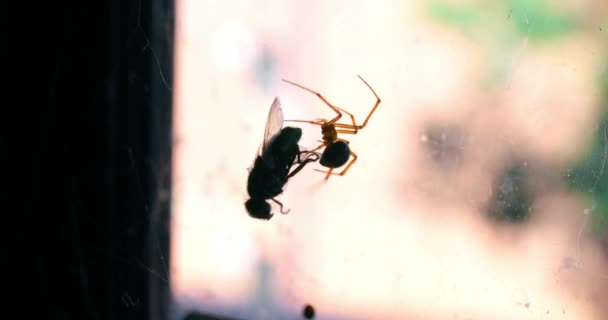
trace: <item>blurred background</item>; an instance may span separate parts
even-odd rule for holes
[[[608,2],[599,0],[415,1],[281,1],[111,0],[63,7],[51,2],[14,12],[28,12],[18,25],[15,47],[20,49],[17,109],[26,111],[16,118],[23,141],[3,140],[8,156],[23,156],[23,170],[6,170],[21,175],[10,187],[27,196],[4,216],[24,218],[22,223],[7,223],[18,257],[6,261],[20,273],[11,297],[37,307],[17,311],[46,319],[339,319],[608,319]],[[318,162],[307,166],[289,182],[279,199],[290,212],[267,221],[252,219],[245,210],[247,176],[262,143],[268,111],[275,96],[280,98],[286,119],[328,119],[335,114],[314,95],[280,80],[286,79],[314,89],[362,123],[376,99],[356,75],[361,75],[383,100],[365,128],[354,135],[343,135],[359,158],[346,174],[325,180]],[[300,148],[315,149],[322,135],[319,126],[290,122],[303,130]]]
[[[302,319],[304,306],[311,304],[317,319],[606,319],[608,315],[608,18],[608,2],[596,0],[580,1],[521,0],[493,1],[422,0],[418,1],[211,1],[179,0],[175,2],[172,193],[171,198],[170,284],[173,300],[170,319],[180,319],[195,311],[239,319]],[[287,79],[317,91],[362,122],[376,101],[373,95],[355,75],[361,75],[383,100],[365,128],[355,135],[344,135],[359,158],[346,175],[323,180],[319,164],[309,165],[289,182],[279,200],[292,212],[264,221],[250,218],[245,210],[247,176],[262,142],[267,113],[275,96],[281,99],[286,119],[329,119],[335,114],[312,94],[281,81]],[[301,123],[290,123],[303,129],[302,148],[313,149],[321,138],[320,127]]]

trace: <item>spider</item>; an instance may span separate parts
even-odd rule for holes
[[[326,171],[315,169],[315,170],[326,174],[325,180],[328,180],[331,174],[343,176],[354,163],[357,159],[357,154],[349,148],[349,141],[338,137],[338,133],[349,134],[355,134],[366,126],[370,118],[381,102],[381,100],[373,89],[359,74],[358,76],[374,95],[377,100],[369,114],[361,125],[357,125],[353,114],[341,108],[334,106],[319,93],[296,83],[283,79],[283,81],[298,87],[314,94],[326,104],[331,109],[337,114],[334,118],[328,121],[324,119],[314,121],[304,120],[284,120],[286,121],[307,123],[321,126],[322,136],[322,144],[310,152],[326,147],[321,157],[320,164],[325,167],[330,168]],[[342,116],[342,112],[350,116],[353,124],[337,123]],[[333,169],[341,167],[347,162],[352,154],[352,159],[340,173],[333,173]]]

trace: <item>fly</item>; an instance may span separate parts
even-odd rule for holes
[[[245,206],[250,216],[254,218],[268,220],[272,217],[271,206],[266,200],[270,200],[279,205],[282,214],[287,214],[289,210],[283,212],[283,204],[275,199],[283,190],[289,179],[302,170],[306,164],[320,160],[320,153],[308,151],[300,151],[298,144],[302,134],[302,129],[294,127],[283,127],[283,114],[279,99],[275,98],[271,106],[266,124],[263,145],[248,176],[247,187],[250,199],[245,202]],[[297,166],[292,170],[293,165]]]

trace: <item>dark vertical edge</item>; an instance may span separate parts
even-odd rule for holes
[[[151,7],[150,40],[150,46],[153,50],[148,62],[150,73],[150,87],[149,152],[148,156],[149,164],[147,168],[150,179],[148,187],[151,204],[147,252],[150,266],[153,270],[158,270],[162,277],[148,273],[149,289],[149,320],[167,320],[171,301],[170,294],[170,228],[172,153],[172,144],[173,138],[172,123],[173,81],[174,46],[174,21],[175,13],[173,0],[154,0]]]

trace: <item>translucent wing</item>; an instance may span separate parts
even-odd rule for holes
[[[266,124],[264,137],[262,149],[262,152],[265,152],[275,136],[282,128],[283,124],[283,112],[282,112],[280,100],[276,97],[273,102],[271,106]]]

